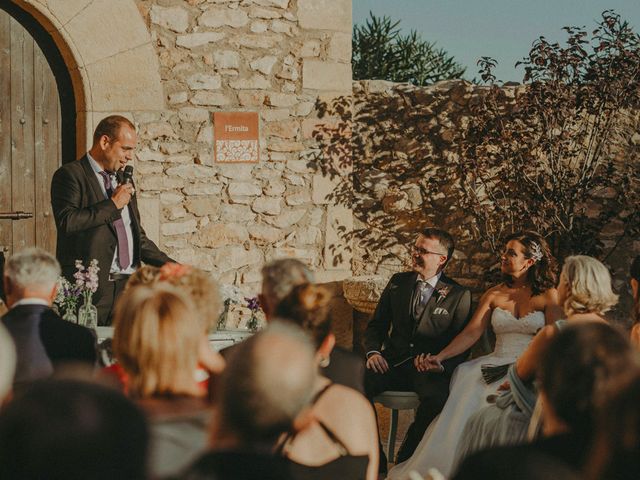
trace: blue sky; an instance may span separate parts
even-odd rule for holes
[[[471,79],[477,75],[476,61],[482,56],[490,56],[499,61],[495,71],[497,78],[504,81],[522,81],[522,69],[515,70],[514,64],[528,53],[532,42],[541,35],[552,41],[560,41],[567,37],[561,29],[565,25],[587,26],[588,30],[593,29],[603,10],[613,9],[632,25],[636,32],[640,32],[640,0],[411,0],[352,0],[354,24],[363,23],[371,11],[377,16],[388,16],[395,20],[400,20],[403,31],[417,30],[425,40],[434,41],[467,67],[465,78]]]

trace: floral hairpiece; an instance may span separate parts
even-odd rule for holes
[[[536,262],[540,261],[543,257],[542,249],[540,245],[536,242],[532,241],[529,249],[530,251],[531,259],[535,262]]]
[[[158,280],[163,281],[181,278],[190,272],[192,268],[191,266],[177,263],[170,262],[165,264],[160,268]]]

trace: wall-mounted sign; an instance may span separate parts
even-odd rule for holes
[[[257,112],[214,112],[214,157],[216,162],[221,163],[255,163],[259,162],[259,118]]]

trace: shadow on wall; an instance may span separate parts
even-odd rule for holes
[[[457,240],[457,252],[449,269],[451,276],[480,291],[494,281],[503,237],[517,230],[532,229],[546,236],[559,260],[572,253],[590,254],[606,261],[609,266],[624,272],[640,245],[632,240],[640,234],[640,40],[613,12],[603,12],[603,20],[591,35],[580,29],[568,29],[566,48],[538,39],[523,64],[526,72],[523,85],[502,85],[492,76],[493,60],[486,58],[481,61],[483,79],[489,85],[481,86],[458,80],[440,82],[427,88],[372,80],[354,83],[352,96],[317,103],[318,116],[324,121],[312,132],[320,147],[311,161],[313,167],[334,184],[329,199],[353,210],[354,230],[341,230],[345,243],[352,246],[354,274],[388,274],[402,269],[416,231],[426,226],[439,226],[450,231]]]

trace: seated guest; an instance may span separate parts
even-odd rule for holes
[[[459,472],[453,480],[581,480],[579,473],[561,461],[551,456],[535,450],[522,450],[515,456],[504,457],[504,452],[497,448],[488,450],[481,455],[471,455],[464,464],[464,471]]]
[[[0,409],[2,408],[3,404],[9,400],[12,388],[16,364],[16,355],[14,343],[10,335],[4,326],[0,322]]]
[[[158,282],[166,282],[178,288],[190,297],[198,311],[198,315],[206,331],[215,330],[221,309],[221,303],[218,286],[210,274],[200,269],[187,265],[169,262],[161,267],[146,265],[138,269],[128,280],[126,288],[130,288],[137,285],[153,286]]]
[[[588,480],[636,480],[640,477],[640,375],[636,369],[629,376],[611,387],[605,395],[598,409],[597,428],[594,443],[589,456],[590,460],[584,470],[585,476]]]
[[[19,389],[38,379],[47,377],[53,373],[54,369],[66,363],[84,363],[94,367],[96,360],[95,337],[92,331],[84,327],[63,320],[52,310],[51,306],[56,294],[57,282],[60,275],[60,267],[55,257],[40,249],[32,248],[13,255],[6,262],[3,280],[7,303],[10,309],[1,320],[12,336],[16,345],[17,359],[15,386]]]
[[[634,303],[633,304],[633,316],[634,324],[631,330],[631,342],[638,348],[640,348],[640,255],[635,257],[630,268],[630,281]]]
[[[325,376],[321,376],[318,380],[312,404],[312,421],[301,431],[289,433],[282,444],[283,454],[292,461],[294,477],[299,480],[337,478],[371,480],[377,478],[378,460],[377,429],[373,410],[366,397],[352,389],[335,383]],[[308,284],[295,286],[290,294],[282,300],[276,309],[277,318],[273,322],[290,321],[302,327],[313,339],[320,364],[330,357],[330,353],[335,343],[335,338],[331,332],[331,319],[329,309],[330,294],[326,289]]]
[[[148,438],[147,427],[142,413],[118,391],[100,385],[71,380],[45,380],[35,384],[21,396],[19,401],[11,402],[0,416],[0,478],[28,480],[79,480],[83,479],[100,480],[142,480],[146,478],[146,458]]]
[[[260,304],[267,318],[273,317],[278,304],[288,295],[295,286],[314,282],[313,274],[306,265],[299,260],[292,258],[273,260],[262,268],[262,288],[259,297]]]
[[[260,303],[268,322],[272,319],[276,313],[279,304],[297,285],[313,284],[313,274],[300,260],[288,258],[276,260],[266,265],[262,270],[262,290],[259,296]],[[364,394],[364,365],[360,357],[352,352],[339,346],[335,346],[335,336],[330,333],[330,340],[334,346],[328,350],[330,353],[321,366],[321,373],[335,383],[348,386]],[[327,296],[327,301],[331,300]]]
[[[198,366],[200,341],[203,335],[203,328],[196,309],[188,297],[169,285],[159,281],[154,287],[137,286],[126,290],[116,305],[113,345],[115,356],[128,377],[128,393],[143,409],[149,418],[151,429],[151,448],[150,461],[151,473],[155,476],[164,476],[176,473],[205,450],[210,411],[206,396],[206,389],[199,385],[196,373]]]
[[[472,452],[491,446],[515,444],[525,440],[537,396],[532,383],[537,369],[545,354],[546,349],[551,341],[564,326],[580,323],[602,323],[606,321],[604,315],[617,301],[617,296],[612,292],[610,272],[601,262],[592,257],[579,255],[568,257],[565,261],[558,284],[558,299],[564,310],[565,318],[543,328],[537,334],[531,343],[509,370],[508,375],[508,391],[500,396],[495,403],[484,408],[472,416],[467,423],[456,456],[459,461]]]
[[[125,291],[135,286],[142,285],[152,287],[160,282],[169,284],[177,288],[192,301],[197,311],[197,317],[201,324],[202,328],[199,344],[199,361],[198,378],[206,388],[210,373],[219,373],[224,367],[224,360],[221,355],[214,351],[211,347],[208,340],[208,333],[215,331],[221,308],[221,304],[218,285],[207,272],[187,265],[172,263],[167,263],[162,268],[146,265],[138,269],[128,280]],[[108,366],[107,371],[117,375],[126,392],[128,378],[118,363]]]
[[[276,443],[283,433],[292,429],[296,420],[308,406],[313,394],[317,378],[315,351],[307,336],[293,325],[273,324],[263,331],[240,343],[230,352],[227,367],[221,376],[216,396],[210,441],[211,451],[203,456],[179,478],[186,480],[286,480],[291,478],[286,460],[273,454]]]
[[[598,322],[583,322],[566,327],[551,340],[539,366],[540,395],[543,406],[543,437],[529,445],[499,447],[474,454],[464,461],[454,479],[459,480],[485,478],[495,478],[493,474],[501,468],[497,459],[510,459],[514,462],[533,451],[549,455],[577,471],[581,470],[588,458],[590,445],[595,431],[596,404],[609,387],[628,374],[629,369],[638,370],[639,364],[635,352],[621,333],[607,324]]]

